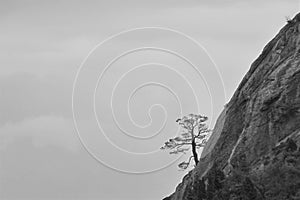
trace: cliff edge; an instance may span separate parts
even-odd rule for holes
[[[264,199],[271,200],[300,200],[300,12],[283,27],[277,35],[269,42],[260,55],[253,63],[229,102],[217,121],[212,135],[208,144],[204,150],[199,164],[183,178],[182,182],[177,187],[175,192],[163,200],[260,200]]]

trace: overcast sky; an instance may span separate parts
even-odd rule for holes
[[[0,2],[0,195],[0,199],[99,199],[108,200],[161,199],[173,192],[185,173],[177,170],[178,159],[157,149],[169,138],[175,136],[178,130],[175,121],[178,117],[190,113],[200,113],[208,116],[211,129],[223,107],[229,100],[242,78],[268,41],[272,39],[285,24],[285,16],[293,17],[299,9],[299,0],[267,0],[263,1],[229,0],[191,1],[158,0],[146,1],[142,0],[124,1],[120,0],[98,1],[62,1],[13,0]],[[100,79],[101,73],[112,59],[127,51],[144,46],[154,46],[158,49],[143,49],[123,56],[109,67]],[[140,27],[160,27],[164,29],[139,29],[116,36],[102,45],[97,45],[114,34]],[[199,46],[180,33],[188,35],[200,44]],[[72,96],[73,84],[75,80],[73,107],[72,113]],[[192,61],[196,68],[189,64],[184,58]],[[157,48],[163,48],[171,51],[162,51]]]

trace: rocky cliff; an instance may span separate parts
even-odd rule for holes
[[[274,39],[269,42],[261,54],[254,62],[240,84],[238,88],[217,121],[211,138],[202,155],[200,163],[184,177],[182,182],[177,187],[175,193],[163,200],[252,200],[266,199],[271,200],[300,199],[300,14],[298,14],[283,27]]]

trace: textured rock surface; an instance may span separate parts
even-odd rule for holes
[[[196,168],[188,173],[177,187],[175,192],[164,200],[239,200],[268,199],[273,200],[296,199],[300,200],[300,49],[300,13],[295,18],[288,23],[277,35],[274,39],[269,42],[261,54],[254,62],[220,117],[210,143]]]

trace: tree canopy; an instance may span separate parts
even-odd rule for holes
[[[176,120],[177,123],[182,127],[182,131],[178,137],[172,138],[165,142],[163,147],[160,148],[163,150],[169,150],[170,154],[186,153],[191,147],[192,154],[187,161],[182,162],[177,166],[181,169],[186,169],[190,164],[193,159],[195,165],[197,165],[199,161],[197,149],[201,148],[206,144],[208,135],[210,131],[206,123],[208,119],[206,116],[193,114],[188,115],[183,117]]]

